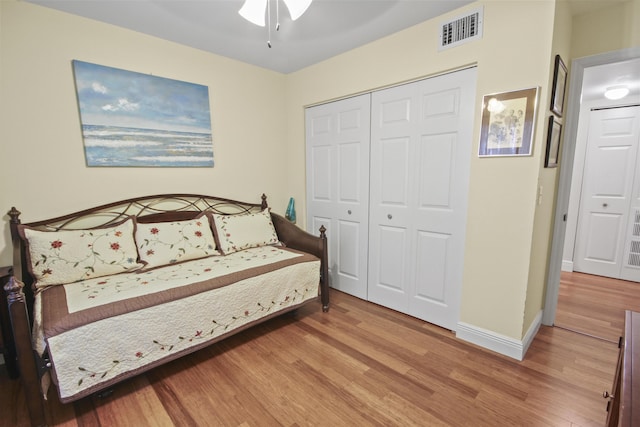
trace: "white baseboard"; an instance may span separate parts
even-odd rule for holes
[[[521,341],[472,325],[462,322],[458,323],[456,332],[456,336],[461,339],[515,359],[521,362],[540,327],[542,318],[542,311],[539,311],[526,334]]]
[[[569,260],[563,260],[562,263],[561,270],[567,272],[573,272],[573,261]]]

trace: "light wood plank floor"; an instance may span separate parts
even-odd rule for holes
[[[601,338],[617,343],[623,331],[625,310],[640,311],[640,283],[626,281],[576,272],[570,273],[562,271],[555,324],[556,326]]]
[[[618,350],[615,344],[558,328],[542,327],[522,363],[461,341],[451,332],[333,290],[330,313],[322,313],[319,304],[309,304],[294,315],[281,316],[194,354],[150,371],[116,387],[109,398],[90,397],[68,405],[59,404],[54,392],[50,393],[47,413],[52,426],[427,426],[603,426],[606,415],[602,391],[611,387]],[[0,426],[27,426],[26,410],[19,383],[0,373]]]

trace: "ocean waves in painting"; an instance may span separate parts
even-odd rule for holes
[[[107,167],[126,166],[149,167],[210,167],[214,166],[212,138],[210,133],[201,133],[132,128],[112,126],[83,125],[83,134],[86,157],[88,166],[102,166]]]

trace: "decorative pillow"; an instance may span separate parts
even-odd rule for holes
[[[110,227],[84,230],[41,231],[22,225],[18,230],[27,244],[27,254],[30,271],[37,281],[36,287],[65,284],[96,277],[105,276],[138,269],[144,266],[137,262],[138,255],[134,239],[134,221],[130,218],[118,224]]]
[[[227,254],[249,248],[270,245],[279,244],[279,242],[268,208],[259,213],[234,215],[226,215],[212,214],[214,227],[214,231],[218,248],[223,254]]]
[[[148,269],[175,263],[219,254],[215,248],[215,242],[208,218],[204,213],[194,219],[182,221],[152,223],[144,224],[138,222],[135,235],[140,260],[146,263]]]

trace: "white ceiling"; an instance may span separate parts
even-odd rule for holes
[[[307,11],[295,22],[291,21],[286,7],[280,1],[280,32],[272,31],[271,41],[272,49],[267,46],[267,28],[257,26],[243,19],[238,12],[245,0],[27,0],[30,2],[137,31],[283,73],[293,72],[354,48],[469,4],[473,0],[314,0]],[[431,43],[437,43],[436,33]],[[271,8],[275,18],[275,6]]]
[[[635,59],[615,63],[596,66],[585,68],[583,78],[582,101],[603,100],[606,87],[621,85],[625,85],[630,89],[630,93],[622,103],[636,103],[640,102],[640,59]]]

